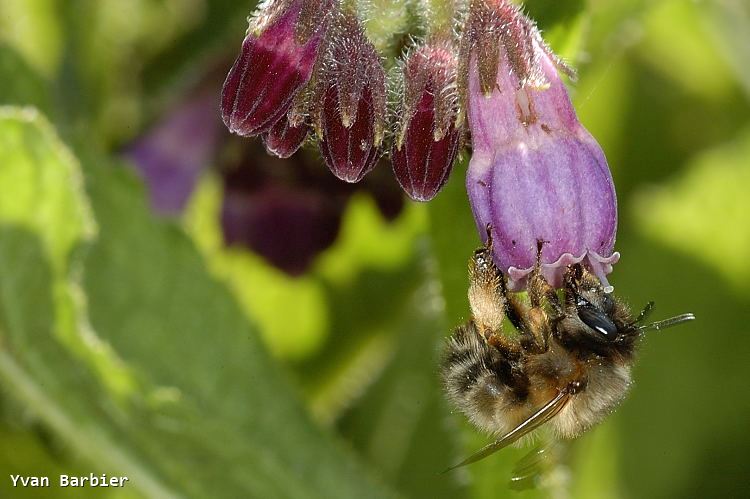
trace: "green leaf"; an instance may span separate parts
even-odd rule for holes
[[[46,112],[51,112],[51,102],[48,83],[40,76],[12,46],[0,40],[0,79],[3,83],[0,89],[0,105],[32,105]]]
[[[75,159],[58,141],[45,121],[34,112],[4,109],[0,117],[0,321],[0,378],[6,387],[57,434],[106,473],[129,476],[128,486],[148,497],[388,497],[390,493],[365,475],[353,457],[311,423],[288,382],[260,345],[256,329],[248,323],[226,289],[208,275],[199,254],[178,227],[151,219],[138,183],[127,170],[83,150],[88,189],[101,231],[95,242],[85,196],[80,189],[80,170]],[[76,286],[82,270],[82,289]]]
[[[682,175],[674,181],[659,188],[644,188],[638,194],[635,205],[635,212],[643,232],[651,238],[692,256],[713,268],[729,283],[744,292],[750,291],[750,265],[746,250],[750,244],[750,227],[747,222],[747,215],[750,211],[750,201],[745,193],[750,180],[750,129],[746,129],[736,139],[696,158]]]
[[[52,128],[35,110],[28,108],[0,107],[0,119],[4,127],[0,139],[0,152],[2,156],[0,175],[0,185],[4,190],[0,200],[0,214],[4,223],[19,225],[39,235],[56,272],[64,273],[68,256],[76,244],[94,235],[94,225],[83,191],[83,183],[77,161],[57,138]],[[43,164],[55,164],[54,168],[44,168]]]
[[[55,0],[4,0],[0,6],[0,40],[15,48],[35,69],[46,76],[52,76],[58,67],[61,49],[61,29]]]
[[[750,69],[747,63],[750,58],[750,4],[742,0],[724,0],[715,2],[707,2],[705,6],[708,11],[714,35],[728,62],[736,74],[740,83],[744,86],[746,94],[750,97]]]
[[[316,351],[324,339],[328,322],[328,313],[322,286],[308,275],[290,276],[268,264],[259,256],[241,248],[227,248],[224,243],[220,222],[223,191],[219,179],[212,175],[204,175],[193,195],[184,217],[186,229],[203,255],[213,275],[229,287],[244,311],[257,322],[265,344],[276,358],[296,360],[305,358]],[[295,303],[295,315],[284,313],[289,303]]]
[[[218,67],[220,73],[228,72],[233,59],[239,52],[247,27],[247,17],[252,14],[258,2],[254,0],[212,0],[205,3],[205,8],[200,19],[200,25],[195,29],[176,37],[164,51],[146,65],[143,72],[143,83],[145,95],[149,98],[169,100],[177,90],[194,83],[198,79],[202,78],[207,67],[212,68]],[[226,60],[223,66],[217,61]]]

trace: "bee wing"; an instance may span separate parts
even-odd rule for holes
[[[535,447],[527,454],[517,462],[512,471],[512,476],[510,482],[510,489],[519,491],[536,488],[544,477],[550,473],[558,466],[561,461],[561,456],[565,450],[564,442],[548,439]]]
[[[557,395],[529,417],[501,438],[487,445],[461,462],[445,470],[444,473],[455,469],[478,461],[490,455],[511,444],[548,421],[558,413],[566,404],[570,398],[570,394],[568,390],[562,390]]]

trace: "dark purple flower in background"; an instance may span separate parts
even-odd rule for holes
[[[493,13],[491,26],[474,25],[474,41],[469,51],[468,92],[468,112],[472,138],[473,152],[466,179],[468,194],[479,232],[484,237],[487,224],[492,226],[495,258],[497,265],[510,276],[512,289],[521,289],[535,262],[538,241],[545,241],[542,252],[542,271],[548,283],[560,287],[566,265],[582,261],[598,276],[605,288],[609,288],[606,276],[620,257],[614,250],[617,215],[615,190],[607,162],[599,145],[578,121],[564,85],[557,72],[557,60],[546,46],[532,22],[506,1],[492,2]],[[481,61],[482,54],[498,55],[496,67]]]
[[[238,245],[250,248],[273,265],[292,275],[301,275],[309,268],[317,254],[329,247],[335,240],[339,232],[345,200],[332,198],[314,187],[306,188],[265,177],[257,168],[238,168],[224,174],[224,195],[221,214],[221,224],[225,243],[230,246]]]
[[[399,214],[403,205],[403,198],[395,182],[387,175],[373,175],[361,184],[355,185],[340,182],[321,169],[316,158],[306,154],[297,154],[285,161],[265,155],[257,143],[245,142],[241,147],[240,162],[226,164],[222,172],[225,193],[222,206],[221,221],[225,244],[249,247],[272,264],[291,275],[299,275],[308,270],[317,255],[336,240],[347,203],[354,192],[365,191],[370,193],[386,219],[391,220]]]
[[[136,166],[150,188],[149,192],[152,206],[156,212],[165,215],[177,215],[182,212],[201,174],[213,160],[223,132],[216,111],[216,95],[213,88],[189,98],[158,122],[144,135],[129,146],[125,154]]]
[[[398,114],[400,120],[391,152],[391,159],[395,176],[406,193],[414,200],[427,201],[435,197],[447,180],[458,152],[461,132],[456,126],[457,98],[455,91],[456,61],[452,49],[448,44],[433,43],[417,48],[408,55],[403,67],[403,96]]]
[[[335,22],[317,81],[317,86],[310,103],[313,124],[319,139],[320,151],[327,165],[336,177],[347,182],[357,182],[373,169],[381,154],[380,148],[385,128],[386,100],[385,74],[377,51],[367,38],[361,25],[355,14],[349,11],[340,13]]]
[[[297,94],[310,79],[334,4],[334,0],[276,0],[265,7],[252,22],[242,46],[241,52],[230,71],[224,84],[221,105],[223,122],[231,132],[245,136],[256,135],[267,131],[290,110]]]
[[[350,197],[354,192],[362,191],[370,193],[387,221],[397,217],[403,206],[403,197],[394,180],[388,175],[371,175],[365,182],[355,185],[340,182],[319,166],[319,160],[308,152],[299,153],[287,160],[269,156],[258,142],[242,140],[225,132],[216,111],[216,87],[191,95],[173,108],[144,135],[127,148],[124,154],[142,175],[148,188],[153,208],[159,214],[173,216],[181,214],[200,177],[209,167],[217,167],[223,182],[223,196],[220,221],[225,243],[230,246],[246,247],[262,257],[272,265],[291,275],[299,275],[308,270],[318,254],[328,248],[335,240]],[[296,131],[279,126],[280,136],[274,136],[272,131],[264,137],[266,148],[273,148],[277,155],[286,145],[285,141]],[[285,116],[281,124],[288,122]]]

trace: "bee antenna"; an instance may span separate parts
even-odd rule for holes
[[[649,301],[644,307],[632,324],[638,324],[644,320],[650,315],[653,310],[655,305],[655,301]]]
[[[695,319],[694,314],[690,313],[686,313],[664,320],[641,326],[637,329],[641,332],[651,330],[659,330],[674,326],[684,322],[690,321]]]

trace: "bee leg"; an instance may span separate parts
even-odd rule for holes
[[[548,348],[548,340],[551,333],[546,312],[540,307],[532,306],[528,311],[525,320],[525,334],[522,338],[522,344],[526,350],[537,353],[545,352]]]
[[[550,334],[550,324],[545,305],[549,305],[557,315],[562,315],[561,305],[553,287],[548,284],[541,271],[541,257],[544,241],[539,240],[537,244],[537,256],[536,263],[528,279],[527,288],[531,306],[526,315],[526,329],[533,339],[533,344],[528,347],[535,351],[546,351]]]
[[[503,334],[493,331],[487,339],[488,344],[496,349],[506,358],[517,360],[520,356],[522,352],[522,348],[519,342],[506,336]]]
[[[565,292],[565,308],[569,311],[576,311],[576,301],[579,294],[584,273],[582,265],[578,264],[574,264],[567,267],[563,277],[563,284]]]
[[[492,239],[490,229],[488,225],[488,237],[485,246],[476,250],[469,262],[469,277],[470,281],[468,296],[472,315],[478,330],[485,338],[489,338],[493,333],[501,334],[505,308],[505,301],[502,291],[503,275],[494,263],[492,257]]]
[[[541,259],[543,246],[546,241],[537,240],[537,252],[536,263],[529,277],[527,286],[530,300],[533,307],[542,307],[545,303],[550,305],[556,313],[562,314],[562,310],[560,302],[556,292],[554,288],[548,284],[542,273],[542,268]]]
[[[525,332],[526,328],[523,319],[527,312],[527,308],[523,303],[523,302],[510,293],[507,287],[507,283],[504,275],[501,281],[501,292],[505,301],[505,312],[506,316],[514,327],[520,332]]]

